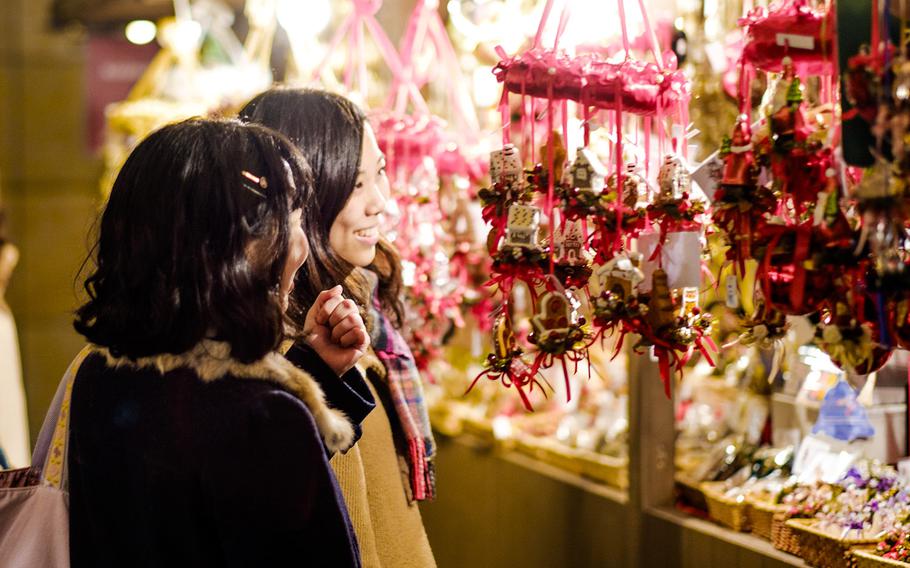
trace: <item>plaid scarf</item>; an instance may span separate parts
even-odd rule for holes
[[[413,500],[432,500],[435,495],[435,458],[436,448],[427,411],[420,375],[411,350],[406,341],[380,309],[378,298],[374,294],[372,314],[373,318],[372,348],[386,370],[386,380],[398,420],[407,443],[407,461]]]

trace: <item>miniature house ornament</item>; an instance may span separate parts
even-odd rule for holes
[[[582,223],[576,220],[565,221],[564,226],[558,230],[555,235],[555,258],[558,263],[565,264],[571,266],[579,266],[587,264],[587,259],[585,255],[585,240]]]
[[[490,175],[494,184],[500,184],[506,188],[511,189],[516,187],[521,181],[523,173],[521,159],[518,148],[514,144],[508,143],[502,149],[491,152],[490,159]]]
[[[660,191],[659,199],[663,201],[676,200],[683,199],[684,195],[689,193],[691,188],[691,180],[690,175],[681,159],[674,155],[670,154],[665,157],[664,162],[661,167],[658,174],[658,183]]]
[[[652,285],[648,316],[651,327],[655,330],[659,330],[674,323],[676,319],[676,315],[673,303],[670,289],[668,285],[666,272],[663,269],[659,268],[654,271],[652,278]]]
[[[496,319],[493,326],[494,346],[494,352],[496,357],[500,360],[505,360],[511,357],[515,348],[515,340],[511,325],[508,319],[504,314],[500,314]]]
[[[624,206],[633,209],[638,209],[645,208],[651,201],[651,191],[645,178],[641,173],[641,169],[636,162],[629,162],[625,164],[625,172],[623,178],[621,198]],[[612,188],[615,188],[615,173],[607,184]]]
[[[514,247],[531,248],[536,248],[537,246],[540,221],[540,209],[535,206],[517,203],[515,203],[509,206],[505,245]]]
[[[578,148],[575,159],[570,168],[567,174],[568,182],[580,192],[596,194],[600,194],[603,190],[608,173],[606,168],[600,161],[594,152],[587,148]]]
[[[637,287],[645,278],[639,267],[641,259],[641,254],[632,254],[620,253],[597,269],[596,276],[599,285],[602,291],[608,291],[616,294],[624,300],[637,296]]]
[[[531,319],[538,342],[548,342],[554,336],[561,338],[567,337],[573,327],[578,325],[578,314],[576,305],[570,298],[568,292],[562,292],[548,291],[542,295],[538,303],[539,311]]]

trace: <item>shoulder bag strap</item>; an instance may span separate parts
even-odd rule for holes
[[[68,438],[69,413],[72,388],[75,377],[83,361],[92,351],[92,347],[87,345],[79,353],[70,364],[61,380],[54,398],[44,420],[32,458],[32,467],[40,475],[42,485],[65,489],[66,481],[66,453]]]

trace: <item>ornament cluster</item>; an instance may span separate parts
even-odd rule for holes
[[[707,214],[705,201],[693,198],[690,175],[678,157],[669,154],[663,162],[654,187],[634,161],[612,174],[591,149],[579,147],[569,162],[560,135],[553,131],[540,151],[543,162],[525,168],[517,147],[509,143],[491,154],[490,168],[492,185],[479,191],[485,221],[492,227],[486,244],[493,261],[490,285],[499,297],[503,310],[495,317],[494,348],[481,375],[516,388],[528,409],[530,404],[527,392],[540,385],[537,379],[540,370],[560,363],[565,373],[567,396],[571,397],[567,366],[585,361],[588,347],[606,335],[619,334],[618,349],[627,333],[638,336],[637,350],[651,349],[659,361],[668,396],[672,377],[697,349],[710,359],[707,349],[712,348],[710,315],[700,309],[698,278],[687,287],[671,281],[661,253],[668,243],[685,242],[700,251]],[[530,298],[530,330],[523,345],[516,338],[512,304],[516,286],[520,284]],[[637,240],[640,250],[644,236],[653,246],[645,252],[632,248]]]

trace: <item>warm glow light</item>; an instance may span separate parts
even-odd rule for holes
[[[640,11],[634,2],[627,0],[606,1],[602,0],[579,0],[572,4],[572,12],[582,17],[571,18],[566,33],[568,43],[589,44],[600,45],[607,41],[620,37],[621,33],[621,27],[618,12],[617,1],[622,1],[624,6],[630,41],[635,39],[642,27]]]
[[[157,34],[157,28],[154,22],[146,20],[134,20],[125,26],[125,33],[127,40],[136,45],[144,45],[153,41]]]
[[[307,39],[314,38],[328,26],[331,18],[331,6],[329,0],[279,0],[277,7],[277,18],[281,25],[293,39]]]

